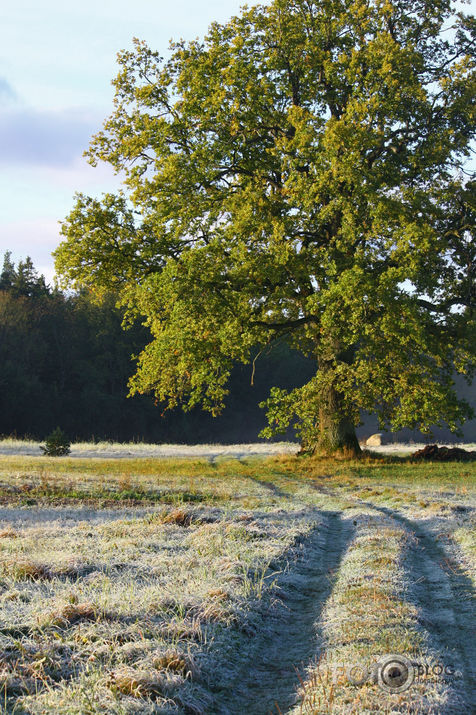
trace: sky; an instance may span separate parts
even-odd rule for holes
[[[169,40],[183,38],[187,40],[203,36],[212,21],[224,22],[238,12],[243,0],[141,0],[82,0],[80,4],[67,0],[15,0],[2,3],[0,20],[0,262],[5,251],[10,250],[15,261],[30,256],[37,269],[51,282],[54,274],[52,252],[60,242],[59,223],[72,209],[76,190],[94,196],[118,188],[120,182],[106,164],[91,168],[82,155],[88,146],[91,136],[99,130],[112,108],[113,89],[111,83],[117,72],[116,55],[119,50],[131,48],[133,36],[146,41],[151,48],[166,56]],[[472,0],[471,9],[476,10],[476,0]]]
[[[202,37],[212,21],[224,22],[239,12],[244,0],[174,0],[83,0],[79,3],[67,0],[15,0],[1,3],[0,16],[0,271],[4,252],[9,249],[15,262],[30,255],[35,266],[50,282],[54,274],[52,252],[60,242],[59,223],[72,209],[76,190],[94,196],[118,188],[118,179],[106,164],[93,169],[82,156],[92,135],[99,130],[112,108],[113,89],[110,83],[117,73],[116,55],[119,50],[131,48],[133,36],[146,40],[151,48],[166,56],[170,39]]]

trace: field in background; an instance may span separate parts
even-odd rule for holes
[[[202,444],[196,445],[168,444],[125,443],[111,442],[76,442],[71,445],[71,457],[86,458],[105,458],[105,459],[162,457],[175,458],[202,457],[206,458],[229,457],[240,457],[259,455],[295,454],[299,449],[299,445],[295,443],[270,443],[266,442],[246,444],[225,445],[215,444]],[[42,456],[41,442],[11,439],[2,439],[0,443],[0,455],[9,455]]]
[[[159,457],[170,458],[202,458],[215,459],[219,457],[232,457],[241,458],[254,456],[287,455],[295,455],[299,450],[299,445],[294,442],[266,442],[228,445],[216,444],[203,444],[195,445],[169,444],[126,443],[110,442],[77,442],[72,444],[70,457],[79,458],[103,458],[107,459]],[[36,440],[0,439],[0,455],[42,456],[43,452],[40,447],[41,443]],[[381,454],[401,456],[409,455],[425,446],[425,443],[392,443],[376,447],[366,447],[367,451],[372,454]],[[476,450],[476,443],[440,443],[440,446],[458,446],[470,450]]]
[[[475,709],[475,598],[476,560],[475,511],[475,464],[420,464],[389,457],[342,462],[282,456],[258,457],[241,445],[231,460],[215,446],[204,456],[184,460],[141,456],[134,445],[128,447],[136,457],[119,459],[54,458],[8,455],[0,457],[0,711],[31,713],[294,713],[400,712],[469,713]],[[341,666],[357,663],[369,665],[387,652],[404,654],[427,667],[424,676],[406,692],[388,695],[371,682],[352,684]],[[451,671],[447,678],[439,675],[439,664]]]

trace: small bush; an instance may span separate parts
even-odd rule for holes
[[[45,456],[63,456],[70,453],[70,442],[62,430],[58,427],[45,439],[45,445],[40,446]]]

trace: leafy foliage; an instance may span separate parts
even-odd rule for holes
[[[471,411],[454,395],[454,370],[471,378],[475,355],[474,286],[476,183],[463,177],[475,128],[475,18],[455,11],[451,0],[423,3],[371,0],[275,0],[269,5],[245,9],[225,25],[213,24],[205,40],[174,43],[167,61],[138,40],[133,50],[120,53],[114,112],[90,145],[90,162],[106,161],[124,175],[124,192],[97,200],[80,194],[62,229],[65,240],[56,252],[57,268],[72,284],[119,291],[131,315],[144,316],[154,338],[139,357],[138,369],[130,384],[132,393],[151,391],[170,407],[200,405],[215,415],[222,410],[233,364],[251,361],[254,348],[270,347],[279,339],[317,361],[318,371],[309,384],[290,393],[274,391],[269,400],[269,436],[297,419],[311,449],[316,442],[357,448],[354,427],[362,410],[372,410],[395,428],[447,422],[453,430]],[[445,29],[450,20],[455,31],[451,39]]]
[[[236,365],[231,376],[227,408],[218,420],[196,409],[185,415],[179,410],[164,412],[157,408],[151,395],[137,395],[127,400],[127,383],[133,368],[131,356],[139,353],[150,339],[149,330],[138,324],[131,325],[127,331],[122,329],[124,311],[116,307],[117,295],[110,293],[100,298],[89,290],[66,294],[56,289],[44,288],[44,278],[33,269],[34,281],[27,285],[24,294],[18,291],[17,268],[7,254],[11,263],[10,278],[0,290],[0,435],[26,436],[41,439],[59,423],[74,440],[105,440],[191,443],[204,442],[253,442],[266,422],[257,402],[266,398],[272,385],[290,389],[307,381],[315,371],[315,364],[287,348],[285,344],[276,347],[272,354],[257,354],[254,368]]]

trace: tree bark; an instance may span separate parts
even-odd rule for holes
[[[356,435],[354,423],[347,417],[328,413],[322,410],[320,412],[319,437],[314,452],[317,454],[331,454],[340,453],[347,456],[357,456],[361,451],[361,449]]]
[[[342,397],[334,387],[329,387],[319,410],[319,431],[315,447],[313,451],[314,454],[341,454],[344,456],[356,456],[362,452],[356,435],[355,426],[352,419],[345,413]]]

